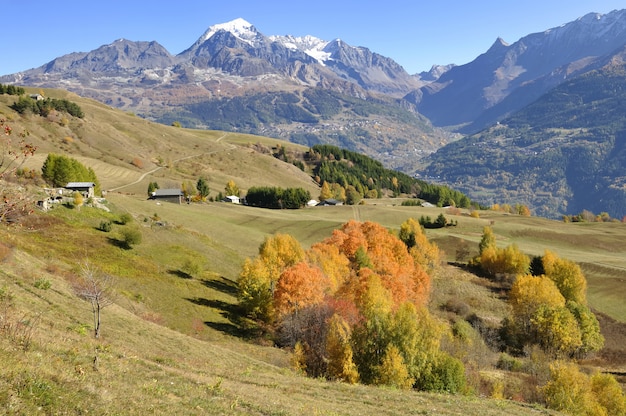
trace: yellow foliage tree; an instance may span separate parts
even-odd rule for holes
[[[544,350],[560,356],[568,356],[572,354],[582,346],[582,340],[581,333],[576,320],[572,313],[565,307],[552,307],[541,305],[530,320],[536,334],[536,338],[538,342]]]
[[[236,196],[240,196],[240,190],[239,188],[234,181],[235,180],[229,180],[226,185],[225,188],[225,192],[226,196],[232,196],[232,195]]]
[[[84,199],[81,193],[77,191],[76,190],[73,194],[73,205],[79,209],[81,208],[84,202]]]
[[[385,354],[380,365],[376,369],[377,374],[375,384],[389,386],[401,389],[410,389],[416,381],[410,376],[399,349],[393,345],[389,345],[386,350]]]
[[[346,256],[339,252],[339,248],[333,245],[317,243],[312,246],[306,253],[309,262],[318,266],[323,271],[324,275],[328,278],[329,290],[331,294],[336,292],[340,286],[342,286],[346,280],[350,275],[350,262]]]
[[[332,380],[338,380],[353,384],[359,382],[359,376],[357,368],[353,360],[353,351],[350,343],[351,329],[347,322],[339,315],[336,314],[330,319],[328,332],[326,340],[326,354],[328,362],[327,367],[327,377]]]
[[[480,264],[483,271],[493,277],[500,275],[509,276],[514,276],[520,274],[524,274],[528,272],[530,265],[530,258],[518,249],[516,244],[512,244],[503,249],[495,247],[495,245],[487,245],[482,251],[480,255]]]
[[[603,407],[594,396],[589,378],[585,374],[581,372],[576,364],[570,362],[558,361],[550,365],[550,379],[547,384],[543,386],[541,390],[545,397],[548,407],[560,411],[575,415],[603,416],[607,415],[606,408]]]
[[[566,300],[575,302],[582,305],[586,305],[586,297],[587,283],[580,267],[575,263],[569,260],[559,258],[555,253],[546,250],[542,260],[544,271],[547,277],[554,281]]]
[[[291,235],[278,233],[271,237],[266,238],[259,248],[259,258],[267,267],[270,273],[270,279],[274,285],[281,274],[285,269],[298,263],[305,259],[305,253],[298,241]]]
[[[272,280],[270,275],[270,271],[266,265],[258,256],[255,260],[247,259],[244,263],[238,282],[238,296],[241,306],[246,314],[255,319],[260,319],[269,322],[273,319],[274,313],[272,298]]]
[[[600,405],[606,410],[606,414],[612,416],[626,416],[626,396],[617,380],[611,374],[596,373],[591,378],[591,389],[593,394]]]
[[[322,202],[323,201],[327,199],[331,199],[333,196],[330,186],[328,182],[324,181],[321,187],[319,198]]]
[[[435,270],[441,264],[441,254],[438,246],[429,241],[418,221],[413,218],[409,218],[400,225],[399,237],[405,244],[414,260],[419,264],[429,273]]]

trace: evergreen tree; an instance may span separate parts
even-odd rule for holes
[[[196,187],[199,196],[201,200],[205,201],[207,198],[210,192],[209,186],[206,180],[202,177],[200,177],[197,182]]]

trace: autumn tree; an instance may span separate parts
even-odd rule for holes
[[[481,240],[479,243],[479,254],[481,254],[488,248],[496,248],[496,238],[491,227],[487,226],[483,227],[483,232]]]
[[[375,384],[380,385],[384,385],[401,389],[408,389],[412,388],[415,381],[410,375],[398,348],[391,344],[387,346],[387,347],[381,363],[376,370],[376,377]]]
[[[490,245],[483,249],[479,257],[480,267],[486,274],[492,277],[497,277],[501,276],[511,281],[516,275],[528,273],[530,265],[530,258],[519,249],[515,243],[504,248],[500,248]]]
[[[383,285],[379,277],[375,275],[369,275],[367,288],[359,300],[359,308],[364,317],[360,325],[355,328],[353,333],[354,359],[362,381],[367,384],[373,384],[377,381],[379,368],[389,345],[392,304],[391,293]]]
[[[274,316],[273,297],[272,288],[273,284],[270,270],[260,257],[253,260],[246,259],[239,277],[238,284],[238,295],[239,303],[244,312],[244,314],[254,319],[259,319],[266,322],[271,322]]]
[[[560,258],[554,253],[546,250],[542,260],[544,271],[546,276],[555,282],[560,291],[566,300],[575,302],[582,305],[586,305],[586,297],[587,283],[583,273],[579,266],[575,263],[569,260]]]
[[[602,348],[604,339],[600,332],[600,328],[595,316],[586,306],[578,304],[572,301],[566,301],[554,281],[543,275],[539,276],[525,275],[517,278],[509,293],[509,302],[512,312],[511,317],[505,321],[504,326],[505,337],[509,345],[519,349],[526,344],[539,344],[545,351],[561,356],[584,355]]]
[[[240,190],[239,188],[234,181],[235,180],[229,180],[225,188],[225,195],[230,196],[240,196]]]
[[[309,262],[318,266],[327,278],[330,293],[336,292],[345,282],[350,275],[350,263],[347,257],[340,252],[338,246],[327,244],[316,243],[305,253]]]
[[[518,277],[512,286],[509,292],[509,303],[511,307],[511,317],[504,322],[505,339],[509,345],[521,351],[524,344],[539,343],[536,316],[543,307],[544,314],[546,309],[550,310],[561,309],[565,307],[565,300],[554,283],[549,279],[544,276],[523,275]]]
[[[322,202],[323,201],[327,199],[331,199],[333,196],[330,186],[328,182],[324,181],[321,187],[319,198]]]
[[[606,409],[606,415],[626,416],[626,395],[618,382],[612,374],[596,373],[591,378],[591,390],[593,395],[596,399],[600,406]]]
[[[359,376],[357,368],[353,360],[353,352],[351,344],[351,329],[348,323],[339,314],[334,314],[329,323],[329,328],[326,340],[326,355],[328,362],[327,373],[327,377],[332,380],[337,380],[353,384],[359,381]]]
[[[407,247],[412,257],[428,272],[434,271],[441,264],[441,254],[439,249],[436,244],[428,241],[420,223],[411,217],[401,224],[399,233],[399,237]]]
[[[581,335],[581,345],[573,354],[577,356],[582,357],[589,353],[599,351],[603,348],[605,340],[601,332],[599,323],[595,315],[588,306],[582,305],[572,301],[567,301],[566,306],[577,321],[579,330]]]
[[[285,269],[281,274],[276,284],[273,297],[274,305],[276,311],[279,315],[283,315],[296,312],[309,306],[318,304],[323,301],[325,292],[329,282],[318,267],[309,265],[305,262],[300,262]]]
[[[277,283],[282,272],[286,269],[304,260],[306,255],[299,243],[292,236],[285,234],[277,234],[266,238],[259,248],[259,255],[253,260],[247,259],[242,269],[238,282],[238,298],[245,313],[249,316],[270,323],[274,318],[274,311],[273,298]]]
[[[83,196],[80,192],[76,191],[73,194],[73,206],[79,209],[81,208],[84,202],[84,200]]]
[[[608,415],[605,408],[596,397],[592,388],[592,384],[588,376],[581,372],[577,365],[571,362],[557,361],[550,366],[550,379],[541,389],[549,408],[571,414],[576,415]]]

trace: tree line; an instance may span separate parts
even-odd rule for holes
[[[67,156],[50,153],[47,157],[42,166],[42,176],[45,181],[55,187],[64,187],[70,182],[93,182],[95,185],[95,190],[96,194],[100,193],[100,185],[96,175],[92,168],[85,166],[77,160]]]
[[[302,188],[294,188],[266,187],[251,187],[248,191],[245,198],[246,204],[252,206],[257,207],[277,209],[296,209],[304,207],[312,199],[309,191]]]
[[[423,199],[438,206],[453,205],[464,208],[470,207],[472,203],[469,197],[444,185],[431,184],[400,172],[385,168],[381,163],[367,156],[331,145],[314,145],[305,157],[307,161],[314,164],[313,173],[318,183],[328,182],[329,184],[336,183],[345,189],[354,188],[363,197],[373,198],[381,196],[383,190],[389,190],[396,196],[401,194],[412,195]]]
[[[60,99],[46,98],[42,100],[36,100],[26,96],[20,96],[17,102],[16,102],[10,106],[12,109],[21,114],[28,112],[45,117],[52,111],[54,110],[67,113],[75,117],[82,118],[84,117],[84,113],[79,105],[66,99]]]
[[[22,95],[26,93],[25,89],[22,87],[20,87],[12,85],[8,85],[0,84],[0,94],[17,95]]]

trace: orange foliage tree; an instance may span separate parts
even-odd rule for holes
[[[280,316],[290,313],[296,312],[306,307],[322,303],[328,284],[328,280],[317,266],[312,266],[304,262],[300,262],[284,270],[281,274],[276,285],[273,298],[276,311]]]

